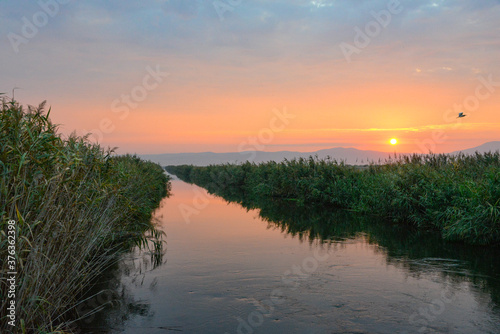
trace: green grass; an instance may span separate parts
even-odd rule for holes
[[[56,125],[52,124],[42,102],[39,107],[24,108],[17,102],[3,99],[1,103],[0,122],[0,234],[1,281],[0,288],[1,304],[0,319],[0,332],[7,333],[13,329],[7,325],[6,311],[7,305],[7,223],[9,219],[15,220],[17,239],[16,245],[17,275],[16,293],[17,309],[16,333],[42,333],[67,331],[74,319],[78,298],[88,291],[95,280],[121,253],[135,246],[148,247],[159,255],[162,250],[162,234],[151,221],[152,212],[170,191],[169,179],[159,165],[141,160],[135,156],[114,156],[112,150],[106,150],[84,138],[73,135],[66,139],[58,134]]]
[[[423,230],[438,230],[445,240],[456,241],[472,244],[488,245],[500,243],[500,154],[497,152],[472,155],[421,155],[403,156],[381,165],[371,165],[364,169],[330,160],[305,159],[257,164],[249,163],[238,165],[215,165],[204,167],[186,166],[167,166],[166,170],[186,181],[205,187],[211,192],[227,198],[279,200],[290,201],[302,206],[344,209],[365,214],[373,214],[395,223],[410,225]]]

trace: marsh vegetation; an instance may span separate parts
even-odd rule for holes
[[[365,168],[350,166],[334,160],[301,159],[279,162],[214,165],[203,167],[189,166],[167,166],[166,170],[185,181],[204,187],[210,192],[224,197],[239,198],[239,203],[245,200],[288,201],[311,208],[334,208],[377,216],[393,223],[408,225],[423,230],[437,230],[445,240],[484,245],[498,244],[500,240],[500,153],[496,152],[472,155],[453,155],[438,154],[402,156],[379,165],[373,164]]]
[[[68,330],[77,319],[75,310],[81,302],[80,297],[88,291],[102,272],[116,260],[118,255],[136,246],[150,249],[152,254],[161,254],[163,245],[162,234],[151,222],[151,213],[169,192],[169,179],[159,165],[143,161],[134,155],[116,156],[113,152],[76,135],[63,138],[49,118],[50,110],[46,112],[44,103],[37,107],[23,107],[16,101],[3,99],[1,103],[0,120],[0,234],[0,251],[2,279],[0,286],[1,306],[1,321],[0,332],[6,333],[13,330],[17,333],[43,333]],[[15,222],[16,242],[15,246],[16,270],[16,328],[7,325],[7,272],[12,271],[7,268],[7,228],[9,220]]]

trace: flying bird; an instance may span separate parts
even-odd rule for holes
[[[461,112],[459,113],[457,118],[462,118],[466,116],[468,115],[466,115],[462,112]]]

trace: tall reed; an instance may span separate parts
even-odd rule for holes
[[[431,229],[440,231],[444,239],[464,242],[472,244],[500,244],[500,152],[468,155],[450,155],[438,154],[401,156],[378,166],[374,164],[366,168],[345,165],[334,160],[302,159],[280,162],[268,162],[257,165],[249,162],[239,165],[213,165],[205,167],[183,166],[167,166],[166,170],[189,182],[195,183],[206,188],[211,192],[225,196],[241,193],[248,197],[254,197],[292,201],[302,205],[330,207],[378,215],[394,222],[413,225],[421,229]]]
[[[45,112],[45,102],[36,107],[25,108],[15,101],[5,99],[1,100],[0,125],[0,234],[1,281],[0,286],[1,306],[0,315],[0,333],[46,333],[67,330],[75,319],[75,308],[79,302],[78,298],[87,291],[92,283],[118,255],[134,246],[151,246],[153,250],[160,251],[162,246],[161,234],[150,221],[152,212],[169,192],[169,179],[159,165],[143,161],[134,156],[113,156],[113,152],[74,134],[65,139],[57,133],[57,127],[49,119],[50,110]],[[9,220],[14,220],[16,229],[16,298],[17,304],[15,329],[7,324],[7,293],[8,285],[6,281],[7,265],[7,225]]]

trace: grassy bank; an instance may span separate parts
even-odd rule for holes
[[[159,165],[141,160],[134,156],[112,156],[112,152],[75,135],[66,139],[57,134],[57,127],[49,121],[49,112],[44,111],[44,106],[23,108],[16,102],[3,99],[1,103],[0,122],[0,231],[1,285],[0,333],[45,333],[68,329],[76,315],[75,310],[79,302],[78,298],[87,291],[95,278],[121,253],[136,245],[151,247],[153,251],[162,251],[161,234],[151,222],[152,212],[169,192],[169,179]],[[15,278],[16,328],[8,326],[8,291],[7,272],[15,270],[7,266],[14,265],[17,274]],[[7,239],[9,229],[15,230],[15,262],[8,263],[8,245],[13,239]]]
[[[362,213],[373,214],[396,223],[412,225],[420,229],[439,231],[444,239],[472,244],[500,244],[500,154],[497,152],[470,156],[426,155],[401,157],[397,160],[381,165],[371,165],[366,170],[328,160],[302,159],[278,163],[272,162],[259,164],[247,163],[240,165],[221,165],[204,167],[184,166],[168,166],[166,170],[184,180],[207,188],[210,192],[226,197],[277,199],[295,202],[300,205],[345,209]]]

